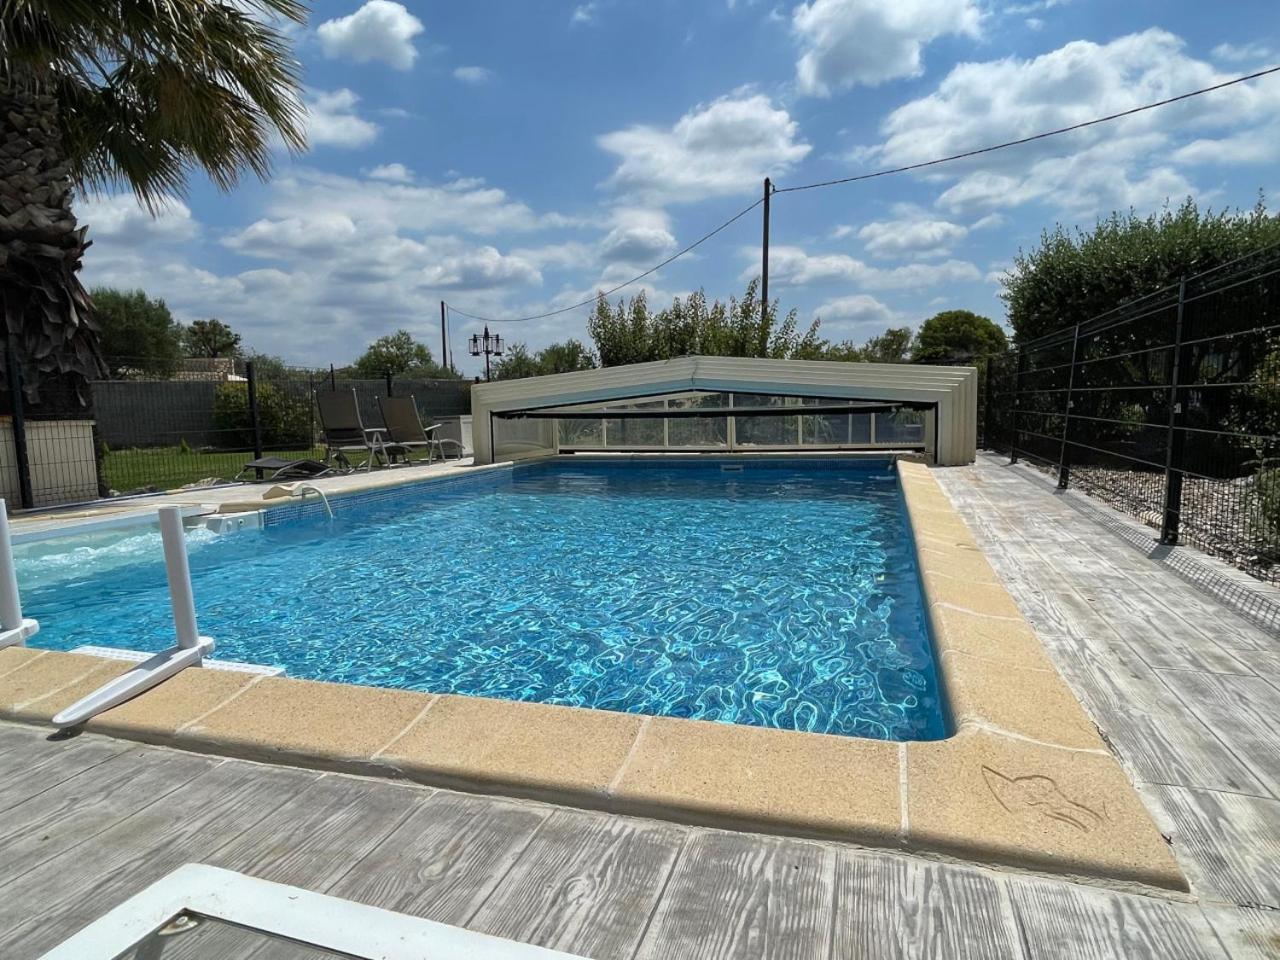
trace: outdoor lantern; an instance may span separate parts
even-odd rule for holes
[[[490,378],[490,356],[501,356],[503,352],[503,342],[500,335],[491,335],[486,324],[483,334],[473,334],[469,341],[469,354],[475,357],[485,356],[485,378],[487,382]]]

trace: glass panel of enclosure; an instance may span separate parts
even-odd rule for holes
[[[641,448],[728,449],[732,435],[732,448],[827,447],[870,445],[922,445],[924,441],[924,412],[903,409],[892,413],[840,414],[803,414],[804,406],[840,404],[854,402],[838,398],[822,398],[740,393],[687,393],[660,398],[608,403],[606,410],[655,410],[657,416],[640,418],[609,418],[560,421],[559,432],[562,448]],[[702,418],[667,418],[660,415],[665,410],[728,407],[778,407],[778,415]]]
[[[605,419],[603,423],[605,437],[603,444],[612,447],[652,447],[665,445],[664,419],[660,417],[651,418]],[[666,409],[666,399],[625,403],[610,404],[610,408],[630,410],[653,410],[662,411]]]
[[[875,433],[875,443],[913,444],[924,444],[924,411],[901,409],[890,414],[876,414]]]
[[[668,421],[667,445],[673,447],[697,448],[714,447],[726,447],[728,443],[728,417],[711,418],[672,419]],[[729,393],[702,393],[667,398],[668,409],[713,408],[723,408],[731,405]]]

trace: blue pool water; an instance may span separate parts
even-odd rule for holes
[[[340,501],[334,522],[313,515],[219,538],[201,529],[190,532],[191,561],[201,632],[216,638],[218,658],[284,666],[290,676],[900,740],[943,738],[946,726],[897,479],[887,462],[828,461],[728,465],[715,461],[652,463],[563,462],[499,471],[453,483],[420,485],[363,502]],[[87,643],[157,651],[173,642],[158,531],[151,529],[18,548],[24,607],[43,624],[34,644],[63,650]]]

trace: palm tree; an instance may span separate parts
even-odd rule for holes
[[[305,20],[304,0],[0,0],[0,285],[8,347],[20,361],[28,398],[37,401],[42,383],[72,386],[83,404],[85,382],[103,372],[91,302],[77,276],[88,241],[72,210],[72,194],[128,187],[152,213],[169,197],[183,193],[190,172],[201,168],[220,189],[230,189],[246,170],[267,178],[276,137],[295,152],[305,146],[299,65],[277,23]]]

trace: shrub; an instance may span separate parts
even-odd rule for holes
[[[283,392],[272,384],[259,384],[256,389],[261,433],[263,446],[274,448],[308,447],[312,444],[310,399]],[[253,447],[254,438],[248,400],[247,383],[228,382],[219,385],[214,396],[214,425],[223,435],[223,446],[249,449]]]
[[[1247,514],[1251,532],[1260,542],[1262,560],[1272,563],[1280,562],[1280,465],[1265,465],[1251,480],[1249,492]]]

